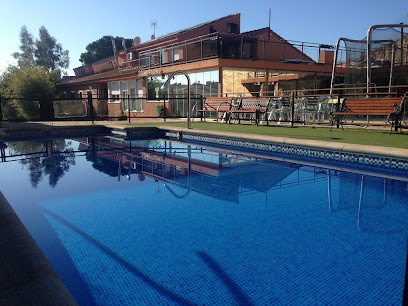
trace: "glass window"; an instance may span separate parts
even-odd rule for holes
[[[189,74],[190,79],[191,83],[191,93],[193,96],[198,95],[202,95],[206,97],[213,96],[218,96],[219,73],[217,69],[213,71],[210,71],[193,73]],[[186,97],[187,93],[187,78],[183,75],[176,75],[170,82],[170,86],[171,90],[170,93],[173,97],[177,97],[179,98]]]
[[[147,82],[148,96],[149,101],[150,100],[163,99],[167,94],[167,88],[165,88],[161,89],[161,87],[164,83],[167,77],[166,75],[165,78],[159,77],[152,77],[148,78]]]
[[[119,100],[119,96],[120,92],[119,82],[109,82],[108,85],[108,90],[109,102],[116,102]]]
[[[121,101],[122,105],[122,110],[127,111],[128,111],[128,91],[126,90],[125,89],[122,93],[122,97]]]
[[[130,88],[129,91],[129,98],[130,110],[139,112],[143,111],[143,99],[138,97],[137,93],[136,88]]]
[[[163,49],[161,50],[160,51],[160,55],[161,63],[164,64],[167,62],[166,59],[166,53],[164,49]]]
[[[209,87],[210,85],[210,96],[213,97],[217,97],[219,94],[218,90],[219,86],[219,71],[217,70],[215,70],[210,72]]]
[[[174,47],[173,52],[173,57],[174,61],[178,61],[180,59],[179,52],[179,47]]]

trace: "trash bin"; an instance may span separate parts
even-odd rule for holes
[[[163,117],[163,106],[161,105],[156,105],[157,115],[159,117]]]

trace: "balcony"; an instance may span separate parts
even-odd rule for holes
[[[285,63],[314,64],[318,61],[320,52],[322,48],[319,44],[273,39],[266,39],[268,38],[223,33],[214,33],[167,46],[140,52],[136,59],[127,61],[123,64],[122,69],[130,68],[144,70],[200,61],[217,58],[257,61],[273,61]]]

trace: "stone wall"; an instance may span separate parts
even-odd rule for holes
[[[223,68],[222,72],[223,92],[221,93],[236,96],[252,96],[247,87],[246,87],[240,82],[243,80],[250,79],[254,79],[256,71],[247,69],[235,69]]]

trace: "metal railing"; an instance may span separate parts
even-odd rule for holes
[[[297,41],[290,41],[282,39],[270,39],[262,37],[250,36],[239,34],[230,34],[217,32],[166,46],[142,51],[138,54],[138,58],[132,60],[128,60],[123,64],[122,69],[137,67],[141,70],[158,68],[197,61],[200,61],[215,58],[219,58],[245,60],[255,60],[274,61],[301,64],[313,64],[319,61],[319,55],[321,50],[326,49],[332,50],[333,46]]]
[[[0,94],[0,127],[3,122],[32,121],[45,121],[82,120],[88,121],[103,120],[125,120],[129,122],[146,119],[160,119],[165,121],[170,118],[187,118],[190,111],[192,117],[200,119],[214,117],[214,113],[203,111],[205,97],[201,95],[191,95],[191,111],[188,107],[188,99],[186,95],[164,95],[158,98],[123,96],[118,95],[101,98],[90,93],[86,97],[62,98],[51,98],[39,95],[34,97],[18,97],[9,95],[5,97]],[[343,88],[338,90],[335,94],[328,94],[329,89],[307,89],[287,91],[278,96],[267,96],[270,100],[266,114],[261,119],[279,123],[288,123],[292,125],[296,123],[328,123],[331,119],[330,113],[336,109],[344,98],[360,97],[364,98],[368,94],[356,92],[358,88],[350,93]],[[389,87],[376,87],[377,93],[371,93],[369,97],[390,97],[401,96],[408,89],[408,85],[403,86],[395,86],[390,94]],[[401,122],[406,125],[406,119],[407,104],[406,102]],[[240,95],[227,94],[235,100],[241,99]],[[386,122],[381,118],[375,118],[376,120]]]

